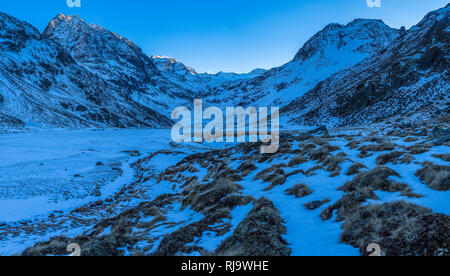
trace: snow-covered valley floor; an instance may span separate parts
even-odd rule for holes
[[[368,206],[401,201],[428,208],[430,212],[450,216],[450,191],[429,188],[416,172],[423,168],[425,161],[431,162],[444,175],[444,180],[433,180],[434,185],[448,185],[448,144],[431,146],[429,137],[394,134],[381,138],[368,131],[364,134],[360,129],[330,132],[331,136],[318,135],[306,137],[298,134],[284,136],[279,153],[272,156],[260,155],[257,145],[246,144],[235,146],[223,144],[171,144],[170,130],[59,130],[31,133],[0,134],[0,255],[16,255],[40,242],[53,241],[49,244],[42,244],[29,254],[57,255],[66,254],[64,246],[71,242],[79,242],[92,255],[137,254],[172,255],[238,255],[253,254],[284,255],[359,255],[364,246],[358,246],[354,240],[344,243],[342,236],[346,223],[356,211],[347,206],[353,204],[362,209]],[[254,231],[258,231],[258,243],[267,240],[267,245],[254,244],[254,249],[240,248],[251,242]],[[354,196],[358,192],[357,202],[344,202],[347,196]],[[372,240],[380,244],[384,240]]]
[[[81,233],[88,227],[95,223],[95,219],[90,223],[85,223],[78,227],[72,227],[72,222],[63,216],[78,207],[110,197],[135,180],[135,171],[130,167],[133,162],[138,161],[140,154],[144,155],[164,149],[170,148],[170,130],[53,130],[46,132],[0,134],[0,255],[15,254],[19,253],[36,242],[57,234],[63,234],[68,235]],[[52,225],[45,225],[39,229],[21,232],[13,230],[15,226],[45,222],[56,214],[63,218],[63,224],[60,220]]]

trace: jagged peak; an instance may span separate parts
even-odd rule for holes
[[[74,21],[85,22],[77,15],[72,15],[74,16],[69,15],[65,15],[60,13],[51,20],[44,31],[44,33],[48,32],[48,29],[54,28],[63,23],[64,22],[69,22]]]
[[[98,37],[105,36],[110,39],[114,37],[126,44],[134,50],[140,52],[141,52],[140,48],[135,45],[132,41],[106,29],[98,25],[85,22],[84,20],[77,15],[71,15],[57,14],[50,22],[44,31],[43,36],[50,39],[55,40],[64,46],[68,42],[67,40],[75,39],[81,36],[86,35],[93,36],[93,34],[100,36]]]
[[[51,36],[55,29],[64,25],[68,28],[76,28],[79,32],[81,28],[81,30],[90,31],[107,32],[112,34],[119,39],[124,40],[131,45],[135,45],[131,41],[125,38],[98,25],[86,22],[80,17],[77,14],[73,15],[69,15],[59,14],[53,18],[49,23],[45,30],[44,29],[43,35],[47,37]]]
[[[350,27],[355,26],[362,25],[360,26],[369,25],[379,25],[383,26],[388,27],[381,19],[370,19],[358,18],[347,24],[346,26]]]

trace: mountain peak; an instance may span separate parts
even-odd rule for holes
[[[74,16],[69,15],[65,15],[60,13],[51,20],[44,31],[44,34],[50,32],[51,29],[55,28],[59,25],[65,23],[72,22],[72,24],[76,21],[85,23],[84,22],[78,15],[72,15]]]
[[[175,59],[170,57],[159,55],[153,55],[151,58],[153,62],[160,71],[166,73],[170,73],[168,72],[174,73],[178,75],[197,75],[198,73],[193,68],[189,67]]]
[[[119,77],[123,75],[123,67],[118,66],[118,62],[130,66],[130,71],[135,75],[139,72],[143,74],[147,74],[147,72],[156,70],[150,59],[131,41],[121,36],[99,26],[94,24],[88,24],[77,15],[68,15],[58,14],[48,25],[43,34],[43,36],[58,43],[68,50],[74,59],[81,64],[92,71],[99,71]]]
[[[361,26],[376,25],[387,26],[382,20],[378,19],[369,19],[359,18],[354,20],[348,24],[346,25],[349,26]]]

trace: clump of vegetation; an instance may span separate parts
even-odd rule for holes
[[[339,150],[340,148],[336,146],[332,146],[328,144],[324,144],[324,145],[319,148],[319,149],[311,151],[309,154],[310,159],[316,161],[323,162],[330,156],[332,152]]]
[[[373,170],[361,173],[357,175],[350,181],[347,182],[338,189],[346,193],[346,194],[334,204],[325,209],[321,215],[322,220],[327,220],[331,218],[334,210],[338,210],[337,217],[338,221],[344,220],[347,215],[357,210],[368,199],[378,200],[378,198],[374,192],[374,191],[379,190],[389,192],[402,192],[402,196],[415,197],[421,197],[420,195],[414,194],[408,185],[390,180],[389,177],[394,176],[400,177],[400,175],[391,169],[386,167],[378,167]]]
[[[378,198],[372,190],[368,189],[362,189],[360,190],[354,191],[347,193],[340,199],[337,202],[323,210],[320,216],[324,221],[331,219],[335,210],[337,210],[337,221],[343,221],[346,216],[354,212],[362,206],[360,205],[368,199],[378,200]]]
[[[362,255],[368,255],[367,248],[369,244],[376,243],[380,245],[382,251],[382,255],[391,256],[449,256],[450,248],[450,217],[442,214],[433,214],[432,211],[426,208],[403,202],[394,202],[381,205],[370,205],[359,208],[352,213],[347,215],[342,227],[344,232],[341,237],[341,241],[359,248]]]
[[[356,175],[359,174],[361,169],[367,169],[367,167],[361,163],[354,163],[348,170],[346,174],[348,176]]]
[[[304,204],[304,207],[309,210],[315,210],[319,208],[325,204],[329,203],[330,201],[329,199],[325,199],[321,201],[314,201]]]
[[[434,155],[433,156],[433,157],[442,159],[443,161],[450,162],[450,154],[436,154]]]
[[[264,182],[268,182],[272,184],[265,190],[269,190],[278,185],[283,185],[286,181],[286,174],[282,168],[286,167],[286,165],[284,164],[277,164],[260,172],[255,176],[254,180],[263,180]]]
[[[315,173],[314,172],[318,170],[323,169],[323,167],[319,165],[317,165],[307,170],[304,174],[309,177],[310,176],[315,175]]]
[[[289,167],[293,167],[300,164],[306,163],[308,161],[308,157],[307,159],[303,154],[300,154],[296,156],[289,162]]]
[[[219,204],[222,205],[227,202],[227,198],[231,198],[235,195],[237,195],[242,188],[241,186],[229,180],[216,180],[206,184],[198,184],[194,186],[188,187],[183,191],[183,195],[185,195],[183,202],[183,208],[190,206],[194,210],[199,212],[211,210],[209,209],[213,208],[217,209]],[[239,202],[233,202],[238,205],[239,205]],[[234,207],[233,205],[228,207]]]
[[[248,175],[252,172],[256,170],[257,168],[253,163],[252,161],[246,161],[239,166],[237,170],[241,172],[242,177],[246,177]]]
[[[409,151],[410,154],[415,155],[421,154],[429,151],[430,145],[427,145],[420,143],[413,145],[409,147],[406,147],[406,150]]]
[[[306,184],[298,184],[293,187],[287,190],[286,189],[286,194],[289,195],[295,196],[296,198],[300,198],[311,195],[313,193],[310,189]]]
[[[423,168],[418,171],[414,174],[430,188],[439,191],[450,191],[450,166],[439,166],[429,162],[425,162],[422,164]]]
[[[401,177],[398,173],[391,169],[387,167],[376,167],[375,169],[367,172],[363,172],[358,175],[351,181],[349,181],[338,189],[347,193],[350,192],[364,189],[379,190],[389,192],[398,192],[407,190],[408,185],[401,183],[395,182],[390,180],[389,177],[394,176]]]
[[[384,165],[388,163],[397,164],[400,162],[399,158],[403,156],[404,153],[402,152],[396,151],[392,151],[392,152],[378,156],[376,160],[376,164],[379,165]]]
[[[417,142],[419,139],[415,137],[407,137],[404,141],[408,143],[415,142]]]
[[[322,164],[322,165],[328,172],[332,172],[331,173],[330,177],[335,177],[340,175],[341,171],[341,169],[340,164],[346,161],[345,154],[341,153],[335,156],[332,155],[327,158]]]
[[[346,145],[346,146],[352,150],[358,148],[361,143],[362,142],[354,140],[350,142]]]
[[[372,153],[375,152],[391,151],[395,150],[396,146],[390,143],[386,143],[385,142],[381,143],[368,145],[363,146],[358,149],[360,151],[359,158],[365,158],[370,156],[374,154]]]
[[[232,236],[227,239],[218,247],[214,253],[217,256],[290,256],[291,250],[288,246],[287,241],[283,239],[283,235],[286,234],[286,229],[283,225],[284,222],[280,215],[278,210],[274,206],[272,202],[265,198],[261,198],[255,202],[254,208],[250,212],[246,218],[238,225]]]

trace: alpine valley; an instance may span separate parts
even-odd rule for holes
[[[246,74],[226,73],[211,74],[201,73],[173,58],[156,55],[148,56],[133,42],[100,26],[89,24],[78,16],[56,15],[42,33],[27,23],[0,12],[0,255],[51,256],[68,255],[67,246],[74,243],[81,246],[81,255],[134,256],[236,256],[371,255],[370,244],[378,244],[382,255],[450,256],[450,76],[449,72],[450,42],[450,4],[426,15],[418,24],[408,29],[393,29],[380,20],[357,19],[345,25],[330,24],[309,39],[288,64],[267,70],[257,69]],[[172,109],[179,106],[193,107],[194,99],[202,99],[204,106],[280,107],[281,136],[278,153],[266,154],[260,152],[261,143],[173,143],[170,133]]]

